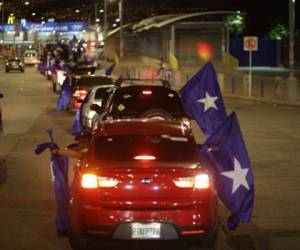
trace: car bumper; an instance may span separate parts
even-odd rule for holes
[[[134,210],[130,211],[126,210],[118,210],[102,209],[97,207],[85,206],[79,209],[71,206],[70,209],[70,222],[72,230],[78,235],[85,237],[92,237],[119,240],[135,240],[132,236],[132,223],[138,222],[143,223],[156,222],[161,224],[161,234],[159,240],[171,240],[182,239],[197,240],[210,237],[215,231],[217,227],[217,210],[216,206],[212,207],[208,206],[193,207],[189,209],[152,211],[147,210],[139,211]]]

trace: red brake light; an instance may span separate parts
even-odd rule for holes
[[[135,160],[147,161],[152,160],[156,160],[156,157],[151,155],[137,155],[139,156],[135,156],[134,159]]]
[[[86,95],[87,93],[87,91],[85,90],[76,90],[73,95],[75,97],[82,97]]]
[[[142,94],[145,95],[151,95],[152,93],[153,92],[149,90],[146,90],[142,91]]]

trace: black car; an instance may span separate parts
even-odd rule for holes
[[[20,59],[15,57],[15,58],[8,59],[6,62],[5,68],[5,72],[7,73],[11,71],[17,71],[24,72],[24,65]]]
[[[1,132],[3,128],[2,121],[2,115],[1,104],[0,107],[0,130]],[[3,94],[1,92],[0,94],[0,98],[3,98]]]
[[[164,85],[163,86],[155,85],[150,81],[132,80],[131,85],[127,86],[122,86],[113,88],[105,106],[100,109],[97,105],[92,105],[91,109],[95,110],[99,115],[97,118],[97,122],[109,119],[120,119],[143,118],[152,118],[170,120],[178,120],[190,126],[190,122],[186,115],[182,104],[177,92]]]

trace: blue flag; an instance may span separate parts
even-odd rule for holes
[[[82,108],[82,104],[81,107],[76,113],[75,119],[74,119],[72,127],[71,134],[75,136],[81,134],[79,133],[83,132],[83,127],[81,121],[81,116]]]
[[[182,101],[186,112],[189,117],[196,120],[196,121],[204,133],[206,137],[209,137],[220,125],[227,117],[223,100],[219,86],[216,74],[213,65],[209,62],[189,80],[186,84],[180,91]]]
[[[71,89],[70,82],[68,77],[66,77],[63,83],[61,92],[57,101],[56,107],[56,111],[59,112],[60,112],[68,108],[69,105],[71,100]]]
[[[237,118],[235,113],[232,113],[225,121],[215,133],[210,136],[200,149],[200,153],[205,162],[206,161],[214,168],[217,192],[220,199],[232,213],[228,220],[228,229],[233,230],[241,223],[249,223],[251,218],[254,200],[254,183],[252,170],[246,147],[243,139]]]
[[[69,198],[68,175],[68,158],[55,154],[51,154],[51,162],[50,164],[54,179],[54,187],[56,203],[57,210],[56,211],[56,221],[57,231],[60,236],[68,232],[69,221],[68,220],[68,204]],[[53,130],[48,131],[51,141],[49,142],[38,145],[35,151],[36,155],[43,153],[47,149],[55,149],[58,147],[54,141],[53,136]]]
[[[105,74],[107,76],[111,76],[112,73],[115,67],[115,63],[114,63],[106,69]]]

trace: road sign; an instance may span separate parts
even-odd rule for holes
[[[257,51],[258,49],[258,38],[255,36],[247,36],[249,37],[244,37],[244,49],[245,51],[249,51],[249,77],[248,84],[249,82],[248,89],[248,94],[250,98],[252,94],[252,51]]]
[[[244,37],[244,50],[247,51],[257,51],[258,49],[258,38],[255,36],[247,36],[249,37]]]

